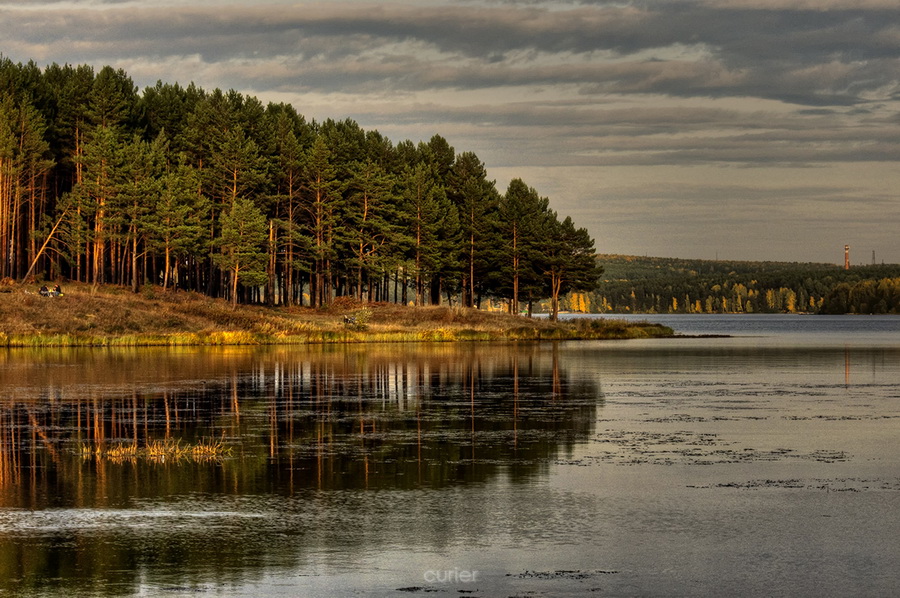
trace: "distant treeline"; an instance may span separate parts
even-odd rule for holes
[[[382,301],[478,305],[483,297],[505,299],[515,312],[523,304],[549,297],[553,306],[566,291],[593,289],[599,276],[590,235],[567,218],[561,219],[535,190],[516,178],[502,194],[488,178],[483,162],[472,152],[458,153],[438,134],[426,142],[392,142],[375,130],[365,131],[353,120],[309,122],[290,104],[265,104],[241,93],[160,82],[139,92],[125,71],[91,66],[16,64],[0,56],[0,279],[61,279],[127,285],[136,290],[147,284],[191,290],[237,301],[322,307],[341,294]]]
[[[900,278],[863,279],[855,283],[847,282],[840,282],[826,297],[820,310],[821,313],[830,314],[856,313],[861,314],[900,314]]]
[[[596,313],[900,313],[900,265],[853,267],[849,271],[832,264],[693,260],[612,255],[601,255],[598,260],[604,268],[603,280],[595,293],[571,293],[563,304],[563,309]]]

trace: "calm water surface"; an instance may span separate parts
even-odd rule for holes
[[[900,319],[887,317],[659,317],[684,334],[734,334],[728,338],[685,338],[647,341],[501,345],[391,345],[362,347],[6,351],[0,360],[0,596],[145,596],[701,596],[894,595],[900,588]],[[146,448],[166,444],[185,448],[179,456],[151,454]],[[191,447],[215,445],[228,449],[224,455],[191,454]]]

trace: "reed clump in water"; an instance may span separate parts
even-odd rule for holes
[[[184,443],[179,439],[151,440],[143,446],[130,442],[125,442],[108,444],[82,444],[79,449],[81,456],[86,459],[92,458],[117,462],[144,460],[157,463],[185,461],[203,462],[223,459],[232,455],[232,449],[221,441],[203,440],[193,443]]]
[[[586,337],[621,339],[653,338],[674,336],[674,331],[670,328],[662,325],[649,322],[639,322],[602,318],[580,318],[575,323],[576,330]]]

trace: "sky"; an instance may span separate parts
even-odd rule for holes
[[[395,1],[211,0],[0,0],[0,54],[17,62],[106,65],[124,69],[141,89],[158,80],[240,91],[266,102],[288,102],[309,119],[350,118],[395,140],[426,140],[439,133],[459,152],[475,151],[502,193],[512,178],[520,178],[550,200],[552,208],[590,231],[599,252],[685,258],[843,263],[844,245],[850,244],[852,263],[900,262],[900,4],[895,0],[640,0],[636,1],[446,0]]]

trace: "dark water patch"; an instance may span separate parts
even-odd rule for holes
[[[745,490],[776,489],[803,490],[816,490],[830,492],[855,492],[886,491],[895,492],[900,491],[900,479],[880,478],[859,478],[845,477],[825,479],[821,478],[807,479],[760,479],[741,482],[729,482],[705,485],[690,485],[686,487],[700,489],[723,488]]]
[[[559,579],[574,580],[580,580],[589,579],[601,575],[613,575],[619,573],[617,570],[565,570],[543,571],[535,571],[527,570],[517,574],[507,574],[507,577],[513,577],[521,579],[561,580]]]
[[[608,579],[612,576],[616,576],[619,572],[615,570],[607,570],[595,569],[591,570],[573,569],[556,569],[554,570],[528,570],[518,573],[507,573],[506,577],[516,583],[537,584],[524,592],[520,591],[509,596],[539,596],[580,595],[605,591],[603,587],[598,584],[604,578]],[[544,592],[543,584],[548,584],[552,588]]]
[[[797,421],[811,421],[815,420],[830,421],[865,421],[882,420],[899,419],[900,415],[875,414],[867,415],[847,415],[843,414],[839,415],[836,414],[832,415],[811,415],[807,416],[793,415],[788,415],[782,416],[784,420]]]
[[[809,458],[821,462],[828,463],[845,462],[850,460],[850,455],[844,451],[824,450],[817,450],[810,454]]]
[[[674,414],[669,416],[653,417],[649,417],[642,420],[647,423],[701,423],[731,421],[762,421],[770,418],[767,416],[754,416],[750,415],[740,416],[714,416],[710,417],[685,414]],[[613,420],[601,420],[604,421],[615,421]]]
[[[594,465],[604,463],[619,465],[700,465],[704,466],[759,462],[772,462],[790,460],[801,460],[828,463],[847,462],[853,457],[845,451],[822,449],[807,452],[789,448],[761,449],[749,447],[737,447],[735,442],[725,440],[718,434],[689,431],[663,432],[610,430],[592,439],[592,444],[603,446],[608,444],[613,449],[601,454],[594,454],[572,459],[559,459],[554,462],[561,465]]]

